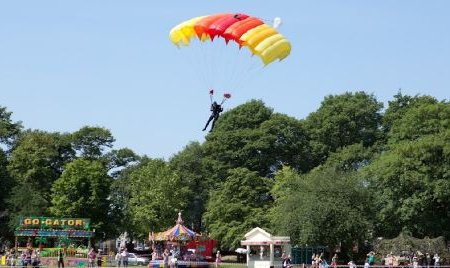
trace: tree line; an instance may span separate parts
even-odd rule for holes
[[[224,113],[204,142],[191,142],[167,160],[138,155],[128,148],[114,148],[114,137],[107,128],[86,126],[72,133],[63,133],[24,129],[21,122],[14,122],[6,107],[0,107],[0,224],[8,228],[0,228],[2,241],[11,240],[20,216],[46,215],[50,216],[91,218],[92,226],[100,234],[113,237],[126,230],[135,238],[146,238],[149,231],[161,231],[173,225],[178,211],[183,211],[184,224],[200,233],[207,233],[220,242],[220,248],[227,251],[237,248],[245,233],[258,226],[278,235],[289,235],[294,244],[323,245],[332,248],[340,244],[342,251],[350,253],[356,242],[362,245],[380,236],[390,238],[404,232],[419,238],[443,236],[450,239],[450,120],[450,102],[429,96],[408,96],[398,92],[385,106],[373,95],[362,91],[326,96],[318,109],[302,119],[275,112],[260,100],[252,100]]]

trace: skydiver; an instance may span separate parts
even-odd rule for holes
[[[212,123],[210,131],[211,133],[214,128],[216,122],[220,115],[220,114],[223,110],[222,106],[226,99],[230,98],[232,96],[228,93],[225,93],[222,101],[221,104],[218,104],[215,100],[214,102],[212,97],[214,93],[214,90],[210,90],[209,94],[210,94],[211,105],[210,110],[212,112],[204,128],[203,129],[204,132],[212,120]]]
[[[209,118],[204,128],[203,127],[203,131],[205,131],[211,121],[212,120],[213,120],[212,123],[211,128],[209,132],[213,132],[212,131],[215,125],[215,123],[219,117],[220,113],[224,110],[223,109],[220,104],[219,104],[215,101],[211,104],[211,108],[210,109],[212,113]]]

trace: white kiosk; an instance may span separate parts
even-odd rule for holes
[[[269,233],[262,229],[258,227],[248,232],[245,236],[245,240],[241,241],[241,245],[246,246],[247,262],[247,266],[250,268],[269,268],[277,266],[280,267],[282,263],[281,259],[283,254],[287,256],[291,254],[290,238],[285,236],[273,236]]]

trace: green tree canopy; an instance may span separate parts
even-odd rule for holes
[[[126,231],[131,234],[134,231],[130,224],[133,220],[134,214],[131,212],[129,199],[131,198],[131,191],[132,185],[131,174],[141,169],[144,165],[150,161],[149,157],[144,156],[138,158],[140,159],[125,167],[116,174],[111,185],[111,190],[109,199],[110,203],[110,214],[113,219],[110,224],[114,229],[115,232],[110,233],[113,235],[115,234],[118,235]]]
[[[436,99],[430,96],[419,96],[419,95],[412,97],[407,95],[403,95],[400,91],[394,96],[394,100],[388,101],[388,106],[383,115],[383,127],[385,132],[388,133],[397,120],[401,119],[409,109],[415,107],[427,104],[435,104],[439,102]]]
[[[0,106],[0,143],[2,143],[8,146],[12,145],[15,139],[19,134],[22,128],[22,125],[20,121],[18,122],[13,122],[11,118],[12,113],[7,111],[5,107]]]
[[[334,152],[345,146],[357,143],[361,143],[366,147],[373,145],[382,135],[380,128],[382,116],[381,111],[383,104],[377,101],[375,97],[364,92],[350,93],[349,92],[339,95],[331,95],[326,97],[317,111],[309,114],[305,121],[305,125],[310,133],[311,141],[311,145],[313,149],[313,154],[318,164],[325,162],[330,152]]]
[[[229,175],[223,183],[216,189],[211,191],[206,210],[203,217],[206,225],[211,236],[219,241],[222,249],[229,250],[234,249],[240,246],[240,243],[246,232],[255,227],[269,228],[269,220],[267,216],[267,212],[272,202],[269,193],[271,186],[271,180],[260,176],[255,172],[250,171],[244,168],[237,168],[229,171]]]
[[[388,142],[392,145],[404,140],[415,140],[420,138],[425,135],[438,133],[450,129],[450,103],[445,101],[434,103],[428,100],[416,104],[406,110],[403,114],[401,118],[397,119],[388,134]]]
[[[8,208],[11,212],[9,216],[9,226],[11,231],[15,229],[19,223],[20,216],[36,216],[47,215],[48,211],[49,201],[43,196],[41,192],[36,190],[36,189],[33,185],[24,183],[14,186],[11,191],[11,194],[7,200],[6,200]]]
[[[435,237],[442,235],[450,238],[450,230],[446,227],[450,225],[450,130],[438,134],[423,136],[419,140],[409,141],[404,141],[392,146],[392,149],[382,154],[365,170],[364,177],[370,184],[374,197],[373,202],[377,212],[376,227],[377,234],[389,237],[395,237],[404,229],[416,237],[422,237],[426,236]]]
[[[115,140],[110,131],[104,128],[98,127],[94,127],[86,126],[75,132],[71,136],[74,149],[83,157],[87,158],[96,159],[102,156],[105,150],[112,147]]]
[[[60,178],[55,181],[52,188],[50,212],[54,215],[60,217],[79,217],[90,218],[92,222],[92,227],[97,229],[97,233],[108,232],[109,216],[109,201],[108,201],[112,179],[109,176],[105,167],[100,161],[83,159],[76,159],[66,165],[65,169]]]
[[[279,114],[275,114],[260,101],[253,100],[237,107],[224,114],[214,132],[207,136],[207,141],[203,144],[207,166],[211,169],[211,174],[218,177],[219,181],[223,179],[227,174],[227,170],[233,168],[244,167],[252,171],[256,171],[261,176],[272,176],[284,163],[302,171],[306,171],[310,169],[312,165],[309,143],[305,128],[301,122],[291,117]]]
[[[262,133],[257,143],[263,145],[260,149],[260,156],[253,161],[260,161],[268,166],[269,170],[266,175],[274,175],[275,172],[282,168],[283,164],[289,166],[301,172],[306,172],[313,168],[313,160],[311,156],[311,151],[308,134],[303,122],[283,114],[274,113],[270,119],[261,124],[260,129]]]
[[[189,190],[183,183],[179,175],[171,169],[165,161],[157,159],[153,160],[149,160],[144,164],[132,172],[126,182],[129,183],[129,194],[128,207],[132,216],[130,220],[132,232],[139,237],[146,237],[149,231],[161,231],[175,224],[176,217],[179,210],[184,210],[187,206],[187,198],[190,194]]]
[[[183,218],[186,223],[192,223],[195,230],[200,231],[202,227],[202,223],[201,219],[204,212],[209,190],[213,188],[213,185],[204,166],[204,154],[202,146],[197,142],[193,142],[189,144],[181,151],[172,157],[169,162],[170,167],[179,175],[183,185],[185,185],[190,191],[187,192],[186,201],[188,205],[183,212],[184,217]]]
[[[7,226],[9,220],[8,216],[7,201],[11,193],[12,188],[14,184],[12,179],[7,171],[7,166],[8,162],[6,153],[0,148],[0,190],[1,188],[0,195],[0,226]],[[0,242],[5,237],[11,237],[11,233],[9,232],[8,228],[0,228]]]
[[[6,210],[5,201],[9,194],[12,186],[13,186],[13,182],[7,171],[7,166],[8,162],[7,157],[5,152],[0,148],[0,189],[2,189],[2,191],[0,191],[0,221]]]
[[[266,149],[268,144],[260,142],[261,137],[263,133],[260,127],[261,123],[269,119],[272,114],[272,110],[266,107],[262,101],[252,100],[229,111],[223,114],[219,120],[217,126],[214,131],[206,137],[206,141],[203,146],[206,158],[207,165],[211,170],[210,172],[212,176],[217,176],[220,181],[227,175],[227,170],[231,168],[241,167],[245,167],[253,171],[257,171],[261,173],[267,173],[269,169],[268,163],[262,162],[261,151]]]
[[[28,131],[23,133],[17,142],[17,145],[12,153],[8,166],[8,169],[12,177],[19,183],[30,184],[34,186],[42,192],[44,197],[47,196],[53,182],[59,177],[63,170],[64,165],[73,158],[74,154],[66,135],[57,133],[51,133],[40,131]]]
[[[277,173],[271,193],[275,200],[274,205],[270,211],[272,228],[282,234],[289,235],[295,244],[324,245],[332,248],[341,243],[343,253],[349,253],[354,241],[362,242],[369,237],[372,219],[368,192],[362,180],[358,178],[357,171],[368,164],[372,159],[373,153],[364,148],[363,144],[356,144],[344,148],[336,153],[331,154],[328,160],[325,164],[314,169],[307,174],[301,175],[291,168],[285,167]]]
[[[8,171],[13,180],[14,186],[8,199],[9,208],[10,226],[14,227],[17,223],[18,216],[41,215],[46,215],[48,207],[50,203],[50,190],[55,180],[59,178],[63,170],[64,164],[71,160],[74,154],[66,135],[57,133],[49,133],[41,131],[30,131],[23,132],[17,140],[15,147],[11,154],[8,164]]]
[[[252,129],[257,129],[262,123],[270,118],[273,112],[271,108],[266,107],[264,103],[260,100],[251,100],[244,104],[240,105],[229,112],[224,113],[220,118],[214,132],[227,132],[239,130]],[[209,135],[213,138],[215,136]]]

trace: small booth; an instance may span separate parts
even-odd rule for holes
[[[248,232],[245,236],[245,240],[241,241],[241,245],[246,246],[247,262],[247,266],[250,268],[271,268],[276,266],[280,267],[282,264],[282,257],[283,255],[287,256],[291,254],[290,238],[285,236],[274,236],[262,229],[258,227]]]
[[[95,235],[95,230],[90,230],[90,219],[84,218],[60,218],[39,216],[41,217],[31,216],[33,217],[20,217],[19,222],[14,233],[15,235],[15,252],[27,251],[36,254],[40,260],[40,265],[49,266],[57,266],[57,257],[61,249],[64,251],[66,266],[83,266],[87,265],[86,257],[90,243],[90,239]]]

